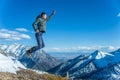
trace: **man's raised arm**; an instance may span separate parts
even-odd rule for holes
[[[48,21],[49,20],[55,15],[56,11],[54,9],[52,13],[51,14],[51,15],[48,16],[46,20]]]

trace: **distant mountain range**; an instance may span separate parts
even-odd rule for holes
[[[81,47],[83,46],[79,47],[67,48],[61,48],[63,49],[59,48],[61,49],[57,48],[59,49],[55,49],[51,52],[50,50],[49,54],[54,57],[58,59],[63,61],[63,62],[68,60],[71,59],[72,59],[78,56],[83,54],[88,55],[97,50],[105,52],[111,52],[116,50],[120,48],[112,46],[98,46],[94,47],[96,46],[90,47]]]
[[[87,80],[120,80],[120,49],[117,50],[112,52],[107,53],[107,52],[98,51],[98,50],[89,55],[81,55],[73,59],[69,60],[68,61],[57,66],[52,69],[51,68],[48,72],[58,75],[62,76],[66,76],[67,74],[68,73],[69,73],[69,77],[74,80],[78,80],[82,79]]]
[[[60,61],[46,53],[46,52],[42,50],[42,51],[39,50],[34,53],[33,52],[31,56],[33,57],[27,58],[25,54],[25,53],[28,48],[29,50],[29,47],[27,47],[24,45],[19,44],[5,45],[1,44],[0,47],[0,48],[4,53],[4,55],[6,55],[10,57],[12,57],[16,60],[20,61],[24,66],[28,68],[42,71],[46,71],[49,70],[49,69],[54,67],[61,63]]]

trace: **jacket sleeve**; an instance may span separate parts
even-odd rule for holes
[[[40,20],[38,19],[40,18],[36,19],[36,20],[32,25],[34,30],[36,31],[37,29],[36,25],[38,24]]]
[[[52,14],[48,16],[46,20],[47,21],[51,19],[54,15],[54,13],[50,13]]]

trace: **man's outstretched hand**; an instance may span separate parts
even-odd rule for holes
[[[53,10],[52,14],[54,15],[56,12],[56,10]]]

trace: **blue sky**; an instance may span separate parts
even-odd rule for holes
[[[37,15],[38,15],[43,11],[44,11],[49,15],[52,11],[54,9],[56,10],[56,14],[47,24],[47,32],[43,35],[44,41],[46,45],[46,48],[53,48],[51,47],[63,48],[68,47],[66,48],[81,46],[120,46],[120,18],[118,15],[120,11],[120,0],[1,0],[0,3],[0,33],[1,31],[0,43],[5,44],[10,44],[17,43],[24,44],[29,46],[33,46],[36,45],[36,39],[35,41],[34,31],[32,27],[32,23],[33,23]],[[12,35],[12,40],[10,36],[9,40],[7,37],[9,37],[8,34]]]

